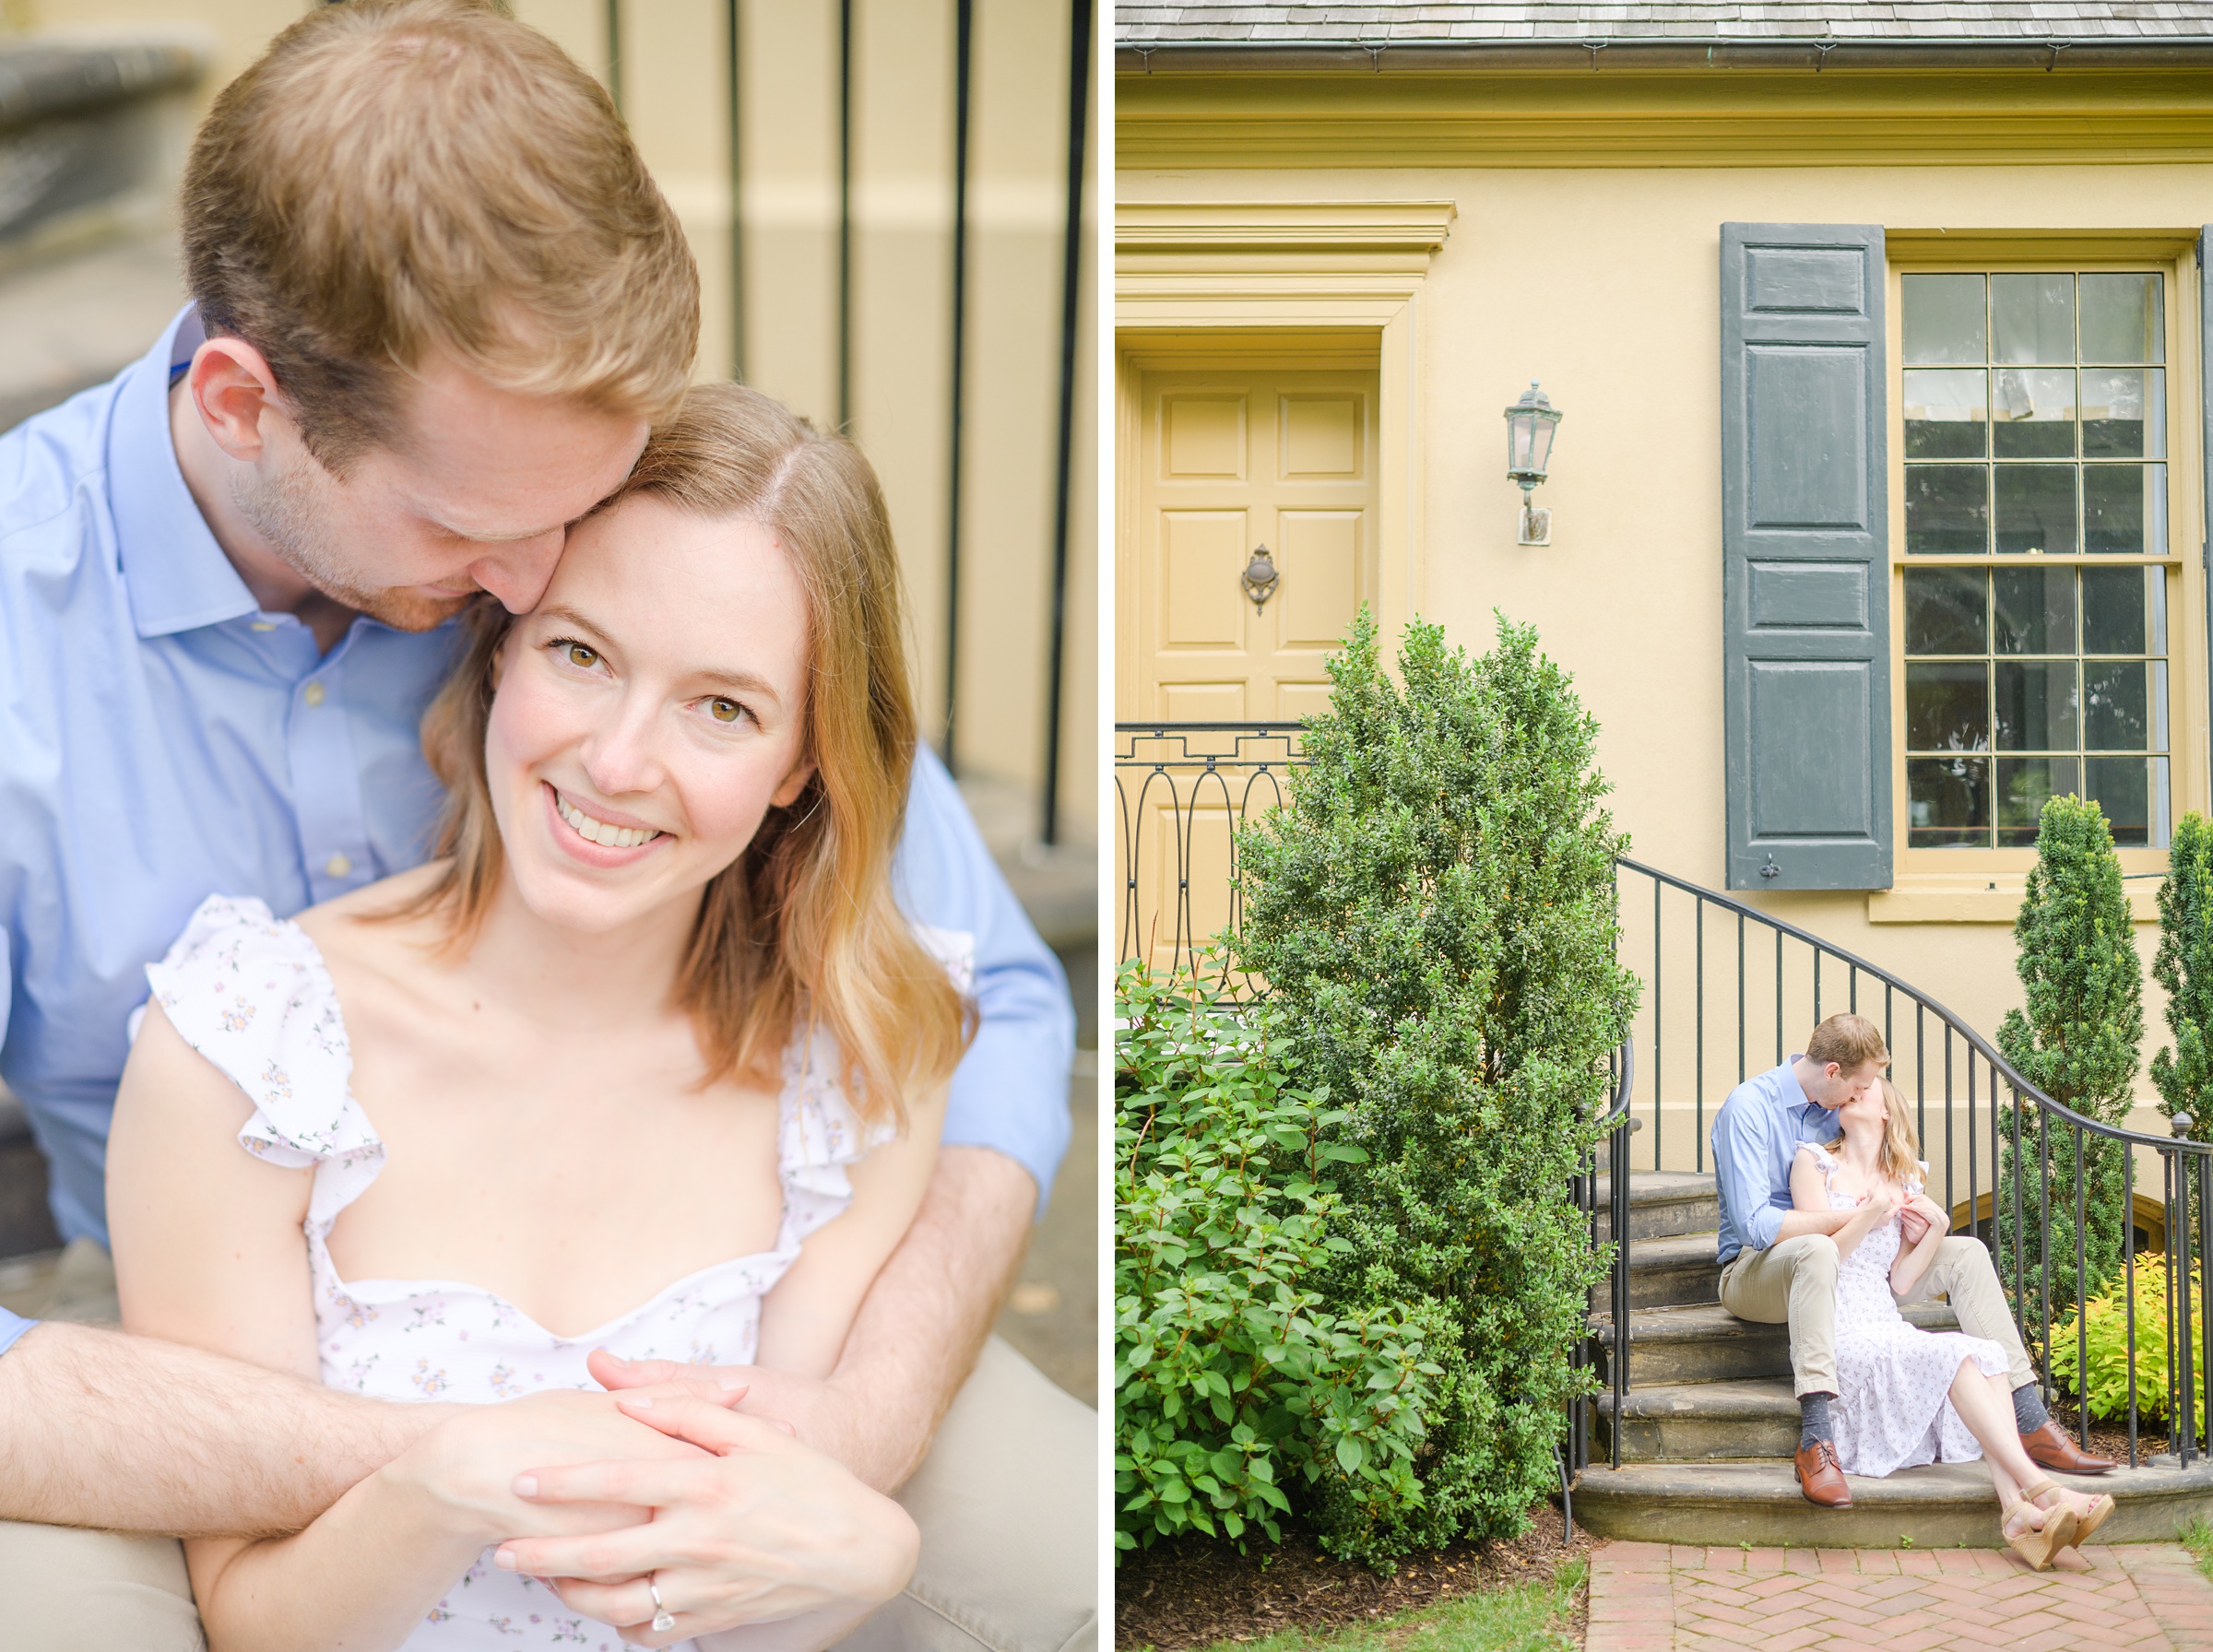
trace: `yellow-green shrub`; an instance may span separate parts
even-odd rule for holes
[[[2089,1301],[2079,1339],[2087,1356],[2089,1411],[2098,1417],[2125,1416],[2129,1401],[2128,1282],[2124,1272]],[[2141,1415],[2164,1418],[2169,1409],[2170,1374],[2167,1340],[2169,1279],[2165,1258],[2147,1253],[2136,1257],[2135,1269],[2136,1339],[2135,1361],[2136,1403]],[[2085,1389],[2077,1374],[2078,1341],[2077,1316],[2071,1315],[2053,1327],[2051,1352],[2051,1372],[2079,1396]],[[2201,1339],[2202,1274],[2194,1267],[2189,1284],[2194,1340]],[[2192,1361],[2197,1413],[2204,1415],[2207,1376],[2201,1353]]]

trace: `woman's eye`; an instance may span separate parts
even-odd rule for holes
[[[596,650],[577,643],[565,643],[565,655],[570,663],[581,668],[590,668],[598,663],[599,657]]]
[[[738,702],[728,699],[715,698],[709,702],[711,714],[718,722],[734,723],[745,716],[744,707]]]

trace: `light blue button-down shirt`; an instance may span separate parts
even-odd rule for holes
[[[6,1353],[36,1322],[22,1318],[5,1309],[0,1309],[0,1353]]]
[[[1807,1099],[1793,1071],[1794,1054],[1781,1066],[1748,1079],[1730,1092],[1711,1127],[1710,1139],[1721,1210],[1717,1261],[1725,1268],[1742,1250],[1764,1250],[1773,1246],[1781,1222],[1793,1206],[1789,1183],[1793,1161],[1801,1143],[1828,1143],[1841,1130],[1835,1112]]]
[[[199,335],[188,308],[147,355],[114,379],[0,436],[0,1076],[18,1094],[51,1167],[53,1210],[64,1237],[104,1236],[103,1147],[126,1048],[126,1018],[148,995],[143,966],[162,955],[208,893],[260,897],[281,916],[417,865],[425,856],[441,795],[420,755],[417,724],[455,655],[456,626],[412,635],[360,617],[327,655],[295,617],[261,612],[201,518],[181,476],[169,432],[169,384]],[[975,935],[979,1030],[953,1080],[944,1141],[991,1147],[1024,1164],[1046,1191],[1066,1144],[1073,1020],[1060,970],[1015,903],[941,763],[918,758],[895,875],[902,903],[917,923]]]

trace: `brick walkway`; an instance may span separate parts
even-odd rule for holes
[[[1953,1648],[2065,1652],[2074,1648],[2142,1648],[2173,1652],[2213,1652],[2213,1588],[2178,1544],[2091,1546],[2038,1575],[2005,1551],[1750,1550],[1613,1542],[1593,1553],[1587,1652],[1947,1652]]]

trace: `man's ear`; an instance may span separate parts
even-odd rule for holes
[[[245,463],[256,463],[265,454],[268,436],[263,419],[283,404],[267,361],[254,347],[235,336],[225,336],[207,338],[196,349],[186,372],[187,390],[206,431],[229,457]]]
[[[792,771],[772,796],[772,807],[787,808],[797,801],[816,771],[816,764],[810,759],[802,762]]]

